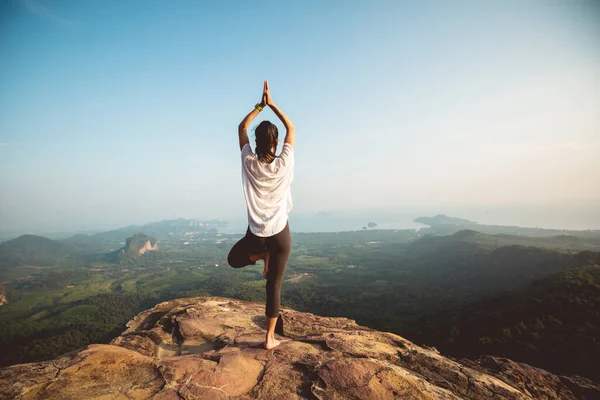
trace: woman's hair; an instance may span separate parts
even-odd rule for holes
[[[255,129],[255,133],[256,145],[255,152],[259,160],[266,163],[270,163],[275,159],[275,155],[271,148],[275,146],[278,138],[278,130],[275,124],[268,121],[262,121]]]

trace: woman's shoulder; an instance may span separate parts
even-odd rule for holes
[[[280,158],[291,157],[292,157],[294,153],[294,149],[292,145],[288,143],[284,143],[282,150],[279,156]]]
[[[294,151],[292,146],[286,143],[283,147],[281,152],[276,158],[273,164],[275,164],[274,167],[278,170],[287,170],[293,167],[294,163]]]
[[[241,154],[242,162],[246,163],[249,162],[253,162],[257,160],[257,156],[256,155],[252,150],[252,149],[249,144],[246,144],[242,149],[242,150]]]
[[[251,147],[249,143],[246,143],[242,148],[241,153],[243,157],[249,155],[254,155],[254,154]]]

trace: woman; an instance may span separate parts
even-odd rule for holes
[[[293,178],[295,129],[288,117],[273,104],[267,82],[265,80],[262,101],[242,121],[238,127],[239,141],[242,159],[242,181],[248,216],[248,228],[245,236],[233,246],[228,257],[228,262],[232,267],[237,268],[255,264],[257,260],[264,260],[263,277],[268,280],[266,286],[267,298],[266,305],[267,331],[264,347],[269,350],[278,346],[281,342],[275,339],[274,335],[280,304],[280,292],[284,273],[291,248],[291,240],[287,216],[293,207],[290,188]],[[266,106],[270,107],[282,122],[287,130],[281,154],[275,155],[278,144],[278,131],[276,126],[268,121],[261,122],[255,129],[256,145],[254,154],[250,146],[247,131],[251,122]]]

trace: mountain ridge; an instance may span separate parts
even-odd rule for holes
[[[0,244],[0,265],[7,266],[15,266],[27,264],[36,265],[55,265],[57,259],[65,259],[78,252],[77,248],[68,244],[41,236],[29,234],[25,234]]]
[[[503,234],[508,235],[515,235],[533,237],[568,236],[577,236],[581,238],[595,239],[597,243],[600,238],[600,230],[596,229],[577,230],[569,229],[558,229],[531,227],[525,227],[513,225],[488,225],[460,218],[448,216],[441,214],[432,217],[422,216],[414,219],[413,221],[428,226],[425,228],[421,228],[419,232],[426,234],[450,235],[459,231],[467,229],[472,230],[486,234],[499,235]]]

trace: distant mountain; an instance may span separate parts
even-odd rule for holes
[[[69,244],[35,235],[27,234],[0,244],[0,267],[10,267],[24,265],[33,265],[37,266],[46,265],[55,265],[61,261],[78,252],[77,248]]]
[[[158,222],[151,223],[140,226],[133,226],[122,228],[116,231],[131,231],[135,229],[138,232],[142,231],[159,239],[171,237],[171,236],[184,234],[187,232],[208,232],[217,233],[218,228],[224,227],[228,225],[228,222],[216,220],[204,221],[179,218],[180,219],[169,220],[165,220]]]
[[[503,246],[511,246],[515,245],[524,246],[531,246],[560,251],[580,252],[586,250],[595,250],[600,251],[600,234],[598,238],[590,237],[581,237],[569,235],[545,236],[538,237],[501,234],[489,234],[468,229],[461,230],[449,235],[443,235],[429,234],[418,240],[413,243],[412,248],[422,248],[430,251],[459,243],[471,243],[488,250],[493,250]]]
[[[425,234],[450,235],[461,230],[469,229],[488,234],[498,234],[528,236],[546,237],[551,236],[568,236],[572,237],[576,236],[580,238],[592,239],[598,245],[600,245],[600,230],[582,230],[582,231],[558,229],[547,229],[531,227],[508,226],[500,225],[486,225],[460,218],[450,217],[443,215],[437,215],[433,217],[421,217],[414,219],[414,221],[429,226],[428,228],[421,228],[419,232]]]
[[[414,220],[416,222],[431,226],[444,225],[466,226],[473,225],[477,225],[477,223],[466,219],[451,217],[441,214],[439,214],[433,217],[419,217]]]
[[[119,256],[121,259],[126,258],[136,258],[150,251],[157,251],[158,249],[157,242],[156,238],[147,235],[141,232],[134,234],[134,236],[127,238],[125,245],[119,252]]]
[[[190,233],[217,233],[219,228],[227,227],[227,222],[217,220],[203,221],[179,218],[174,220],[167,220],[141,225],[133,225],[117,229],[90,235],[78,234],[62,241],[92,251],[106,251],[108,247],[113,247],[122,243],[125,238],[132,236],[139,232],[143,232],[160,240],[183,236]]]

